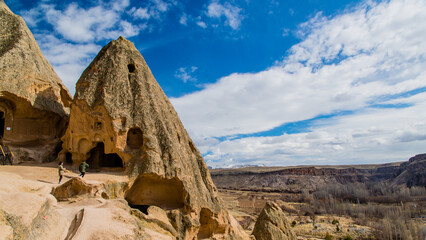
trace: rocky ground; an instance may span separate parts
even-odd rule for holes
[[[245,191],[220,189],[220,192],[223,199],[231,213],[249,234],[253,231],[257,217],[260,214],[266,203],[271,202],[275,203],[284,209],[285,217],[289,223],[293,223],[292,229],[299,240],[303,240],[324,239],[327,233],[335,237],[339,237],[343,238],[347,235],[355,236],[358,239],[370,239],[373,231],[370,227],[356,224],[352,218],[348,217],[333,215],[317,215],[313,218],[309,216],[300,215],[298,209],[302,208],[304,203],[282,201],[283,195],[280,193]],[[337,229],[337,223],[333,224],[333,220],[339,221],[339,229]]]
[[[284,211],[288,220],[292,224],[292,228],[298,239],[324,239],[327,234],[331,235],[335,239],[344,238],[348,235],[357,239],[390,239],[395,236],[399,239],[423,239],[426,234],[426,197],[425,193],[426,165],[426,154],[419,154],[405,162],[371,165],[333,166],[262,167],[249,167],[233,169],[211,169],[212,178],[218,188],[222,197],[234,216],[248,233],[253,231],[257,218],[267,202],[273,202],[279,205]],[[351,189],[347,193],[353,192],[353,198],[347,198],[346,193],[337,198],[329,195],[333,191],[341,192],[341,189]],[[379,193],[369,192],[366,186],[376,186]],[[377,233],[382,231],[393,233],[381,235]],[[327,192],[323,189],[334,189]]]
[[[69,170],[59,185],[57,163],[46,163],[40,164],[0,165],[0,239],[161,239],[175,239],[175,226],[170,225],[166,211],[151,205],[144,214],[130,207],[124,199],[124,194],[128,189],[129,178],[117,169],[109,168],[88,172],[83,181],[78,175],[78,170],[70,166],[64,166]],[[367,224],[362,224],[358,221],[348,216],[328,214],[315,214],[311,215],[301,214],[302,210],[308,207],[306,203],[298,201],[300,194],[284,192],[220,189],[220,196],[231,214],[240,224],[249,236],[252,233],[259,215],[264,207],[268,202],[272,202],[284,210],[284,215],[297,239],[324,239],[328,233],[335,239],[342,238],[349,235],[357,239],[372,239],[374,230]],[[420,219],[425,227],[426,222]]]
[[[55,163],[37,165],[26,165],[0,166],[0,239],[134,239],[142,236],[147,239],[173,239],[173,228],[168,221],[166,213],[162,209],[151,206],[146,215],[138,215],[138,211],[130,208],[124,199],[114,195],[120,195],[120,187],[124,182],[128,182],[127,177],[115,171],[103,172],[88,172],[83,181],[78,176],[78,172],[75,168],[66,173],[61,186],[58,183],[58,171]]]

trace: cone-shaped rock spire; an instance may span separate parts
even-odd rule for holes
[[[241,230],[224,209],[203,158],[188,135],[172,105],[154,78],[143,57],[130,41],[121,37],[104,47],[82,75],[77,84],[76,93],[71,109],[70,125],[63,140],[64,151],[72,154],[73,165],[85,160],[94,168],[111,167],[119,167],[133,177],[132,185],[125,197],[130,205],[138,206],[155,205],[167,211],[169,218],[179,235],[178,239],[208,238],[218,233],[228,239],[240,239],[245,237]]]
[[[71,97],[68,91],[41,52],[32,34],[22,18],[12,13],[5,3],[1,0],[0,5],[0,134],[8,145],[15,151],[15,160],[24,159],[32,159],[43,161],[54,159],[56,154],[54,149],[64,131],[69,112],[69,105],[71,101]]]
[[[26,99],[34,107],[39,109],[53,112],[63,116],[68,115],[66,109],[71,101],[71,97],[68,91],[49,63],[42,54],[38,45],[23,19],[19,16],[12,13],[5,3],[1,0],[0,5],[0,67],[1,71],[0,78],[0,92],[8,92],[17,96]]]

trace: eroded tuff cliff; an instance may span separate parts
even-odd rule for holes
[[[402,184],[408,186],[406,187],[419,186],[426,187],[426,154],[419,154],[412,157],[408,161],[401,164],[398,169],[393,170],[395,178],[391,182],[398,185]]]
[[[41,52],[32,34],[21,17],[12,13],[3,0],[0,0],[0,125],[0,134],[11,147],[15,154],[15,161],[26,160],[33,160],[44,161],[53,160],[56,156],[54,149],[58,144],[65,130],[69,112],[71,97],[68,91]]]
[[[253,167],[230,169],[214,169],[210,171],[215,184],[218,188],[255,191],[278,192],[300,193],[303,190],[313,191],[318,188],[330,184],[366,183],[385,182],[398,185],[406,185],[407,187],[418,186],[426,187],[426,154],[420,154],[411,158],[406,162],[402,162],[371,165],[331,166],[310,166],[288,167]]]
[[[76,92],[71,109],[69,126],[63,139],[63,150],[60,156],[75,165],[86,160],[94,168],[115,167],[129,174],[133,179],[125,197],[131,206],[143,208],[154,205],[166,210],[170,221],[177,231],[176,237],[180,239],[207,238],[242,239],[247,237],[224,208],[203,158],[187,133],[172,105],[153,76],[143,57],[130,41],[122,37],[112,41],[102,49],[77,82]]]

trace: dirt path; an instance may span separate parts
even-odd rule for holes
[[[137,219],[130,214],[130,209],[124,199],[114,199],[108,200],[96,196],[82,195],[68,200],[58,201],[51,194],[52,189],[58,186],[58,163],[31,164],[27,163],[18,165],[0,165],[0,239],[10,239],[14,238],[51,240],[62,239],[123,239],[127,236],[135,235],[135,231],[145,231],[145,229],[138,229]],[[100,169],[99,172],[87,172],[84,180],[84,184],[95,184],[111,182],[128,182],[129,178],[117,169]],[[65,173],[61,185],[73,178],[78,178],[79,173],[76,167],[68,166],[64,167],[72,172]],[[171,239],[163,236],[157,239]],[[10,218],[5,218],[4,212]]]
[[[58,185],[58,167],[57,163],[53,162],[54,163],[31,164],[31,163],[15,165],[0,165],[0,174],[3,172],[13,173],[19,175],[24,179],[36,181],[44,183],[51,185]],[[102,170],[102,169],[97,172],[87,172],[84,178],[86,181],[91,182],[95,181],[98,182],[115,181],[120,182],[129,181],[128,175],[127,177],[124,173],[112,170]],[[65,165],[66,169],[71,171],[64,174],[64,178],[62,179],[61,183],[63,183],[74,177],[78,177],[79,173],[77,167],[73,167],[69,165]]]

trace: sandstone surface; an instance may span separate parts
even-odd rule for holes
[[[62,185],[55,184],[58,178],[56,164],[48,163],[49,164],[30,165],[0,166],[0,216],[0,239],[21,239],[25,240],[50,239],[84,239],[91,240],[100,239],[104,240],[127,239],[144,239],[167,240],[182,239],[175,224],[170,221],[170,212],[155,206],[148,206],[144,212],[130,207],[127,201],[121,197],[113,198],[105,198],[97,194],[89,195],[97,190],[105,191],[110,186],[120,186],[125,178],[112,172],[100,173],[88,173],[83,180],[77,177],[77,169],[67,166],[72,172],[66,173],[65,180]],[[50,192],[54,193],[56,189],[69,190],[74,184],[77,194],[69,198],[56,199]],[[228,239],[231,237],[215,236],[211,239]],[[179,211],[174,211],[175,216],[188,217],[179,214]],[[232,227],[236,227],[234,222],[231,222]],[[180,229],[186,226],[179,225]]]
[[[277,204],[272,202],[265,203],[265,205],[256,222],[254,227],[253,234],[257,240],[295,240],[296,237],[292,230],[290,225],[287,220],[285,215],[281,209]]]
[[[68,91],[41,52],[32,34],[22,18],[12,13],[3,0],[0,0],[0,126],[0,136],[4,137],[5,143],[10,146],[12,151],[15,155],[15,162],[27,160],[48,161],[55,160],[57,153],[56,149],[65,130],[69,112],[69,105],[72,99]]]
[[[208,238],[225,239],[243,239],[248,238],[240,226],[232,224],[233,219],[223,207],[204,160],[187,133],[172,105],[155,79],[141,54],[130,41],[121,37],[107,44],[83,73],[76,86],[76,92],[71,108],[69,125],[63,138],[63,149],[59,156],[65,161],[77,167],[82,161],[87,161],[91,169],[102,171],[107,168],[115,168],[131,176],[130,187],[124,196],[130,205],[136,208],[144,209],[150,206],[156,206],[167,212],[168,219],[177,233],[177,239],[204,239]]]
[[[51,193],[56,199],[61,200],[71,200],[78,197],[83,198],[98,198],[111,199],[124,198],[125,191],[128,191],[128,182],[106,181],[107,182],[90,181],[86,181],[81,178],[72,178],[72,179],[63,184],[58,186],[53,189]]]

